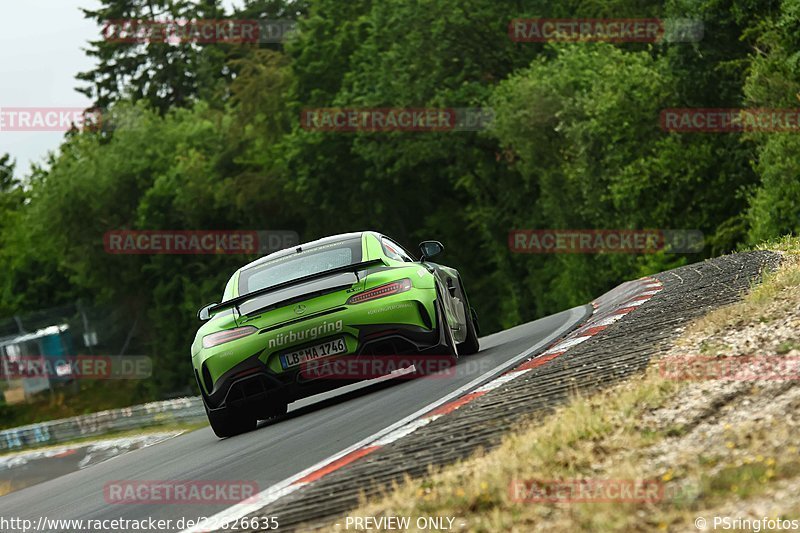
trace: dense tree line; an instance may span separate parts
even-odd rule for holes
[[[105,20],[129,18],[218,18],[297,19],[298,28],[285,43],[243,44],[112,43],[99,38],[88,45],[96,68],[77,75],[81,88],[105,113],[102,129],[68,133],[59,151],[15,181],[11,158],[0,160],[0,317],[78,299],[122,307],[138,319],[137,338],[158,361],[157,378],[147,385],[154,396],[191,384],[188,347],[196,327],[194,312],[202,304],[219,299],[225,280],[248,258],[234,256],[110,255],[104,252],[103,233],[113,229],[294,229],[306,240],[347,230],[376,229],[393,235],[413,250],[417,241],[435,237],[447,245],[443,261],[462,270],[486,333],[587,301],[619,282],[798,230],[800,213],[800,139],[795,133],[669,133],[659,128],[659,110],[679,107],[798,107],[800,87],[800,0],[674,0],[666,1],[578,0],[560,3],[541,0],[248,0],[238,12],[225,12],[218,0],[103,0],[101,9],[85,12],[101,26]],[[507,235],[514,228],[682,228],[703,230],[708,241],[700,254],[521,255],[508,252]],[[704,21],[704,37],[697,42],[617,43],[516,43],[508,37],[509,20],[524,17],[585,18],[686,18]],[[484,131],[351,133],[308,131],[300,126],[301,110],[316,107],[402,107],[493,108],[496,122]]]

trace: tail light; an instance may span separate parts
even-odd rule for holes
[[[347,300],[347,304],[355,304],[405,292],[411,289],[413,285],[411,279],[405,278],[400,280],[385,284],[352,296]]]
[[[207,335],[203,337],[203,348],[209,348],[235,340],[245,337],[257,332],[257,328],[253,326],[244,326]]]

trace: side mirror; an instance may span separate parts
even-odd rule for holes
[[[418,245],[421,252],[421,261],[423,262],[436,255],[442,252],[444,248],[441,242],[437,241],[424,241]]]
[[[216,303],[211,303],[201,308],[197,313],[197,318],[201,321],[208,321],[211,317],[209,312],[211,308],[219,304]]]

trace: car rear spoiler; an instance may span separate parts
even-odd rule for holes
[[[373,266],[386,265],[381,258],[362,262],[344,266],[305,276],[260,289],[231,299],[218,304],[208,309],[210,315],[226,309],[236,308],[243,303],[257,297],[305,282],[323,278],[335,274],[349,272],[354,272],[358,278],[357,272]]]

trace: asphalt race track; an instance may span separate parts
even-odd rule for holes
[[[0,498],[0,516],[36,520],[42,517],[57,519],[170,519],[207,517],[228,508],[231,504],[205,505],[108,504],[104,496],[104,485],[113,480],[210,480],[253,481],[263,490],[318,463],[457,391],[467,392],[518,363],[520,353],[545,347],[575,327],[591,314],[591,305],[578,307],[482,338],[480,353],[459,359],[457,371],[445,377],[429,376],[412,380],[400,379],[357,385],[291,404],[288,416],[270,423],[261,423],[256,431],[225,440],[216,439],[210,428],[204,428],[149,447],[119,456],[86,469],[73,472],[12,493]]]

